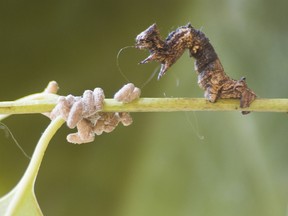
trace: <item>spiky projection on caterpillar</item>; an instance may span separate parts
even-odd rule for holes
[[[140,62],[142,64],[154,61],[161,63],[161,68],[158,77],[159,80],[173,64],[179,59],[187,48],[191,57],[195,58],[195,69],[198,76],[198,85],[205,91],[204,96],[211,102],[216,102],[218,98],[229,98],[240,99],[240,108],[248,108],[252,102],[256,99],[256,95],[252,90],[248,88],[244,77],[239,80],[231,79],[224,71],[224,69],[213,47],[204,33],[194,28],[189,24],[178,28],[169,34],[165,41],[161,39],[159,31],[155,23],[136,37],[136,48],[149,50],[150,54],[146,59]],[[249,112],[243,110],[242,114],[248,114]]]

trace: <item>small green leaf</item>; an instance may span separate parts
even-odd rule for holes
[[[13,213],[13,215],[17,216],[18,215],[25,216],[23,215],[32,216],[39,216],[43,215],[39,206],[36,198],[34,193],[34,189],[32,188],[25,193],[21,198],[21,205],[14,209],[13,207],[14,207],[17,201],[17,196],[19,196],[18,190],[18,186],[15,187],[15,188],[6,195],[0,199],[0,215],[11,215],[10,213],[14,212]]]
[[[39,140],[32,157],[30,163],[23,176],[15,188],[8,193],[4,197],[0,198],[0,215],[3,216],[37,216],[42,215],[42,213],[35,196],[34,189],[34,184],[46,149],[50,141],[56,132],[61,126],[65,121],[60,117],[58,117],[52,121],[46,129]]]

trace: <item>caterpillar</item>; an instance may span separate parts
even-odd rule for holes
[[[162,40],[156,24],[152,25],[138,35],[137,34],[135,47],[139,49],[146,49],[151,53],[147,58],[140,62],[141,65],[152,61],[161,62],[161,68],[158,77],[158,81],[166,72],[182,55],[187,48],[188,48],[190,56],[195,59],[195,69],[198,76],[198,84],[204,91],[204,97],[209,101],[213,103],[217,101],[217,99],[221,98],[225,99],[229,98],[240,99],[240,108],[248,108],[252,102],[256,99],[256,94],[247,86],[245,77],[243,77],[239,80],[232,79],[226,74],[222,65],[212,45],[209,40],[202,31],[195,29],[189,22],[187,25],[179,27],[174,31],[169,34],[165,40]],[[248,114],[250,111],[242,111],[242,114]]]

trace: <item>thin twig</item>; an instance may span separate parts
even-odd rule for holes
[[[2,120],[8,117],[12,114],[36,113],[41,113],[45,112],[45,110],[49,109],[49,112],[54,108],[57,102],[57,100],[59,96],[56,94],[41,92],[43,93],[37,93],[26,96],[18,99],[14,101],[2,102],[0,102],[1,111],[0,112],[0,120]],[[26,112],[30,110],[34,110],[34,112]],[[43,107],[40,105],[43,104]],[[40,111],[43,110],[43,112]],[[3,107],[3,112],[2,110]]]
[[[141,98],[134,102],[127,104],[118,103],[113,99],[105,99],[104,112],[155,112],[164,112],[187,111],[239,111],[241,110],[257,112],[288,112],[288,99],[258,99],[253,102],[249,108],[241,109],[240,107],[239,100],[235,99],[219,99],[216,103],[212,103],[203,98]]]
[[[241,109],[239,105],[239,100],[235,99],[220,99],[215,103],[211,103],[203,98],[141,98],[133,102],[125,104],[118,102],[114,99],[105,99],[104,106],[102,112],[164,112],[187,111],[239,111],[268,112],[288,112],[288,99],[256,99],[249,108]],[[16,101],[6,102],[0,102],[0,114],[20,114],[37,113],[50,112],[55,106],[57,102],[57,97],[48,99]]]

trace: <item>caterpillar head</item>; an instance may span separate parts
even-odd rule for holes
[[[159,44],[160,38],[159,31],[156,24],[153,24],[144,31],[137,35],[136,39],[136,43],[135,47],[139,49],[144,49],[153,50],[155,47],[155,45]]]

